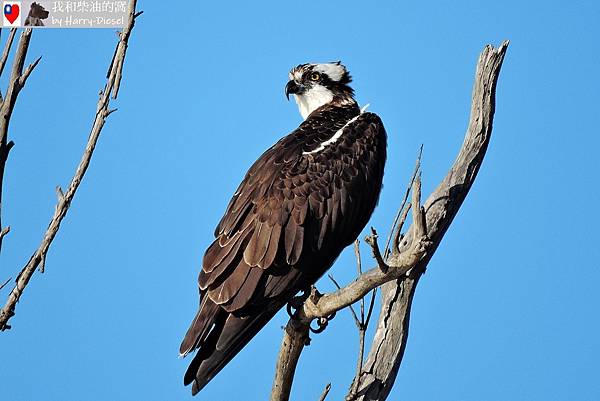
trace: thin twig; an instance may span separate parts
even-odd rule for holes
[[[358,383],[358,377],[362,370],[364,355],[364,348],[366,331],[368,326],[374,305],[375,294],[377,289],[375,288],[371,293],[369,308],[365,319],[365,305],[364,296],[360,300],[360,320],[352,305],[349,306],[359,334],[358,341],[359,345],[359,349],[357,358],[356,377],[352,384]],[[354,250],[357,262],[357,277],[360,277],[362,273],[362,263],[360,251],[360,242],[357,238],[354,243]],[[331,274],[327,275],[339,291],[342,288]]]
[[[403,237],[402,230],[412,206],[412,202],[408,202],[402,213],[400,220],[396,228],[396,231],[393,238],[391,246],[393,247],[391,253],[397,253],[399,249],[399,245],[402,238]],[[388,251],[386,258],[390,256]]]
[[[0,284],[0,290],[4,288],[10,281],[12,278],[13,277],[9,277],[1,286]]]
[[[365,305],[364,296],[360,300],[360,321],[355,318],[358,331],[358,348],[357,363],[355,375],[355,378],[352,383],[352,389],[350,393],[353,396],[357,387],[354,383],[358,383],[358,377],[360,376],[362,369],[364,357],[364,352],[365,336],[375,295],[376,290],[375,288],[371,294],[369,316],[365,321]],[[354,249],[357,261],[357,277],[362,276],[362,263],[360,251],[360,242],[357,238],[354,243]]]
[[[328,383],[322,393],[319,399],[319,401],[324,401],[329,393],[331,388],[331,383]]]
[[[368,326],[372,315],[372,313],[374,306],[375,297],[377,293],[377,288],[379,287],[375,287],[371,293],[372,294],[370,300],[370,302],[366,318],[364,323],[365,327],[365,330]]]
[[[357,364],[354,378],[351,385],[351,389],[346,399],[348,401],[352,400],[355,396],[358,389],[359,378],[362,371],[363,366],[365,343],[365,339],[366,327],[361,327],[359,330],[359,339],[358,350],[359,348],[357,359]]]
[[[360,249],[360,242],[357,238],[354,242],[354,248],[355,256],[357,260],[357,269],[358,275],[362,274],[362,265]]]
[[[353,305],[349,305],[349,309],[350,309],[357,328],[360,328],[361,322],[358,318],[356,313],[353,307]],[[328,274],[329,279],[332,281],[338,290],[342,288],[341,287],[339,284],[331,274]]]
[[[405,220],[408,211],[404,211],[409,194],[417,174],[420,168],[423,149],[423,144],[421,144],[417,158],[415,168],[408,186],[407,187],[403,199],[397,212],[390,230],[386,241],[386,245],[384,251],[384,257],[387,258],[390,252],[390,243],[392,236],[394,232],[394,228],[397,227],[396,234],[394,238],[396,242],[399,237],[404,220],[400,220],[401,215],[402,217],[403,215]]]
[[[123,31],[119,35],[120,39],[116,47],[111,70],[104,89],[101,93],[88,141],[80,162],[67,190],[58,200],[55,211],[40,245],[30,258],[28,262],[17,277],[15,286],[9,295],[6,303],[0,311],[0,330],[5,330],[9,328],[8,321],[14,314],[17,303],[35,271],[38,267],[43,270],[48,250],[60,227],[61,222],[66,215],[71,203],[80,184],[83,179],[88,168],[95,148],[106,119],[110,112],[109,108],[111,91],[118,85],[117,78],[120,78],[129,38],[135,23],[135,12],[136,0],[132,0],[129,4],[128,19]],[[38,62],[34,62],[26,71],[31,72]],[[24,57],[20,62],[20,71],[23,71]],[[18,74],[22,77],[26,78],[25,74]],[[118,92],[114,91],[113,99]],[[31,34],[30,29],[25,31]]]
[[[360,250],[360,242],[357,238],[354,242],[354,248],[355,254],[357,261],[357,276],[360,276],[362,273],[362,264]],[[361,319],[360,321],[362,325],[364,322],[364,296],[360,301],[360,313]]]

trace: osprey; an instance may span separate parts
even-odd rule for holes
[[[381,119],[375,114],[362,111],[355,100],[349,73],[340,62],[320,64],[303,64],[291,69],[285,91],[286,96],[293,95],[304,120],[300,126],[264,152],[248,171],[232,198],[214,233],[215,239],[205,252],[199,277],[200,306],[179,348],[182,356],[198,350],[185,374],[184,385],[193,383],[192,394],[196,394],[243,348],[274,315],[300,291],[306,290],[328,270],[344,248],[353,243],[367,223],[378,201],[381,188],[386,156],[386,134]]]

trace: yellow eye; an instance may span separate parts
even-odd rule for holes
[[[320,80],[321,77],[319,73],[315,72],[310,75],[310,79],[313,81],[317,81]]]

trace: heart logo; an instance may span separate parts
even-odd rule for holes
[[[20,9],[18,5],[16,4],[5,4],[3,12],[7,20],[12,24],[19,16]]]

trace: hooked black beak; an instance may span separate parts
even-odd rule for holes
[[[291,80],[286,84],[285,89],[285,94],[287,99],[289,100],[289,95],[292,94],[297,94],[301,92],[301,86],[297,84],[294,80]]]

